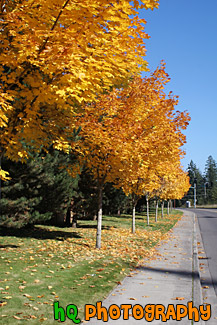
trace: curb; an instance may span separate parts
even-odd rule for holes
[[[185,214],[188,216],[192,217],[193,223],[192,245],[192,296],[192,300],[194,305],[198,307],[198,306],[203,305],[203,299],[201,282],[199,269],[198,250],[197,243],[200,232],[199,227],[197,223],[197,219],[196,214],[192,211],[188,211],[180,209],[183,213],[183,215]],[[199,324],[203,325],[206,323],[202,320],[199,321],[201,322],[196,322],[192,321],[192,324]]]
[[[193,281],[193,288],[192,292],[193,296],[193,301],[194,305],[198,306],[203,305],[203,301],[202,292],[201,282],[199,268],[198,254],[197,241],[198,231],[196,215],[197,214],[193,213],[193,257],[192,261]],[[200,324],[202,325],[206,323],[202,320],[200,320]],[[197,323],[198,325],[198,322],[194,322],[192,323]]]

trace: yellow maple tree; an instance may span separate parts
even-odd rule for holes
[[[145,69],[147,64],[144,60],[145,51],[144,40],[148,37],[144,29],[145,20],[138,18],[137,12],[139,8],[152,9],[158,7],[158,0],[148,0],[136,1],[123,0],[119,1],[95,0],[91,1],[87,0],[46,0],[13,1],[4,0],[0,1],[0,26],[1,30],[0,69],[1,78],[0,95],[0,151],[13,160],[23,160],[28,157],[30,148],[37,150],[48,147],[52,144],[58,149],[68,151],[74,124],[74,115],[81,105],[95,99],[100,93]]]

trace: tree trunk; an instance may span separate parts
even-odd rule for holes
[[[64,227],[65,225],[64,218],[65,216],[63,214],[59,213],[60,214],[56,214],[54,224],[56,225],[54,226]]]
[[[172,200],[170,198],[170,214],[172,212],[173,208]]]
[[[133,205],[132,218],[132,233],[135,233],[135,205]]]
[[[155,222],[159,221],[158,220],[158,200],[156,200],[156,204],[155,217]]]
[[[146,201],[147,205],[146,203],[147,217],[147,225],[149,225],[149,202],[148,195],[146,195]]]
[[[66,227],[70,227],[71,213],[71,206],[69,206],[67,210],[65,222]]]
[[[167,214],[169,217],[170,211],[169,212],[170,209],[170,203],[168,199],[167,201]]]
[[[101,237],[102,221],[102,199],[103,187],[100,183],[98,190],[98,211],[97,228],[96,244],[96,248],[100,249],[101,247]]]
[[[78,218],[76,211],[73,212],[73,210],[77,210],[75,208],[76,200],[73,198],[72,198],[69,206],[67,210],[65,222],[66,227],[70,227],[71,223],[72,225],[72,227],[75,228],[77,227],[77,216]]]
[[[72,228],[77,228],[77,214],[72,212]]]
[[[162,201],[161,204],[161,216],[163,219],[164,215],[164,201]]]

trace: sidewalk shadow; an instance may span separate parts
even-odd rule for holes
[[[190,280],[191,279],[194,277],[195,278],[199,278],[201,283],[201,286],[211,286],[216,287],[217,285],[217,281],[209,280],[200,278],[199,272],[197,271],[191,272],[179,269],[179,270],[172,269],[168,268],[161,268],[140,266],[135,269],[141,271],[146,271],[165,274],[165,275],[169,275],[171,274],[184,277]]]
[[[162,268],[150,267],[140,266],[136,268],[136,270],[153,272],[165,274],[166,275],[171,274],[184,277],[191,279],[192,279],[193,275],[199,276],[199,274],[200,273],[196,272],[195,273],[179,269],[179,270],[172,269],[168,268]]]
[[[217,287],[217,281],[215,281],[204,279],[205,280],[202,279],[200,280],[202,288],[204,286],[212,286]]]
[[[197,218],[200,219],[208,219],[211,218],[209,219],[217,218],[217,216],[198,216],[197,214]]]

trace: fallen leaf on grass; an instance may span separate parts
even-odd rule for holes
[[[24,294],[22,295],[28,298],[32,298],[32,296],[28,294]]]
[[[8,303],[6,302],[2,302],[1,300],[0,305],[0,307],[2,307],[6,305]]]

